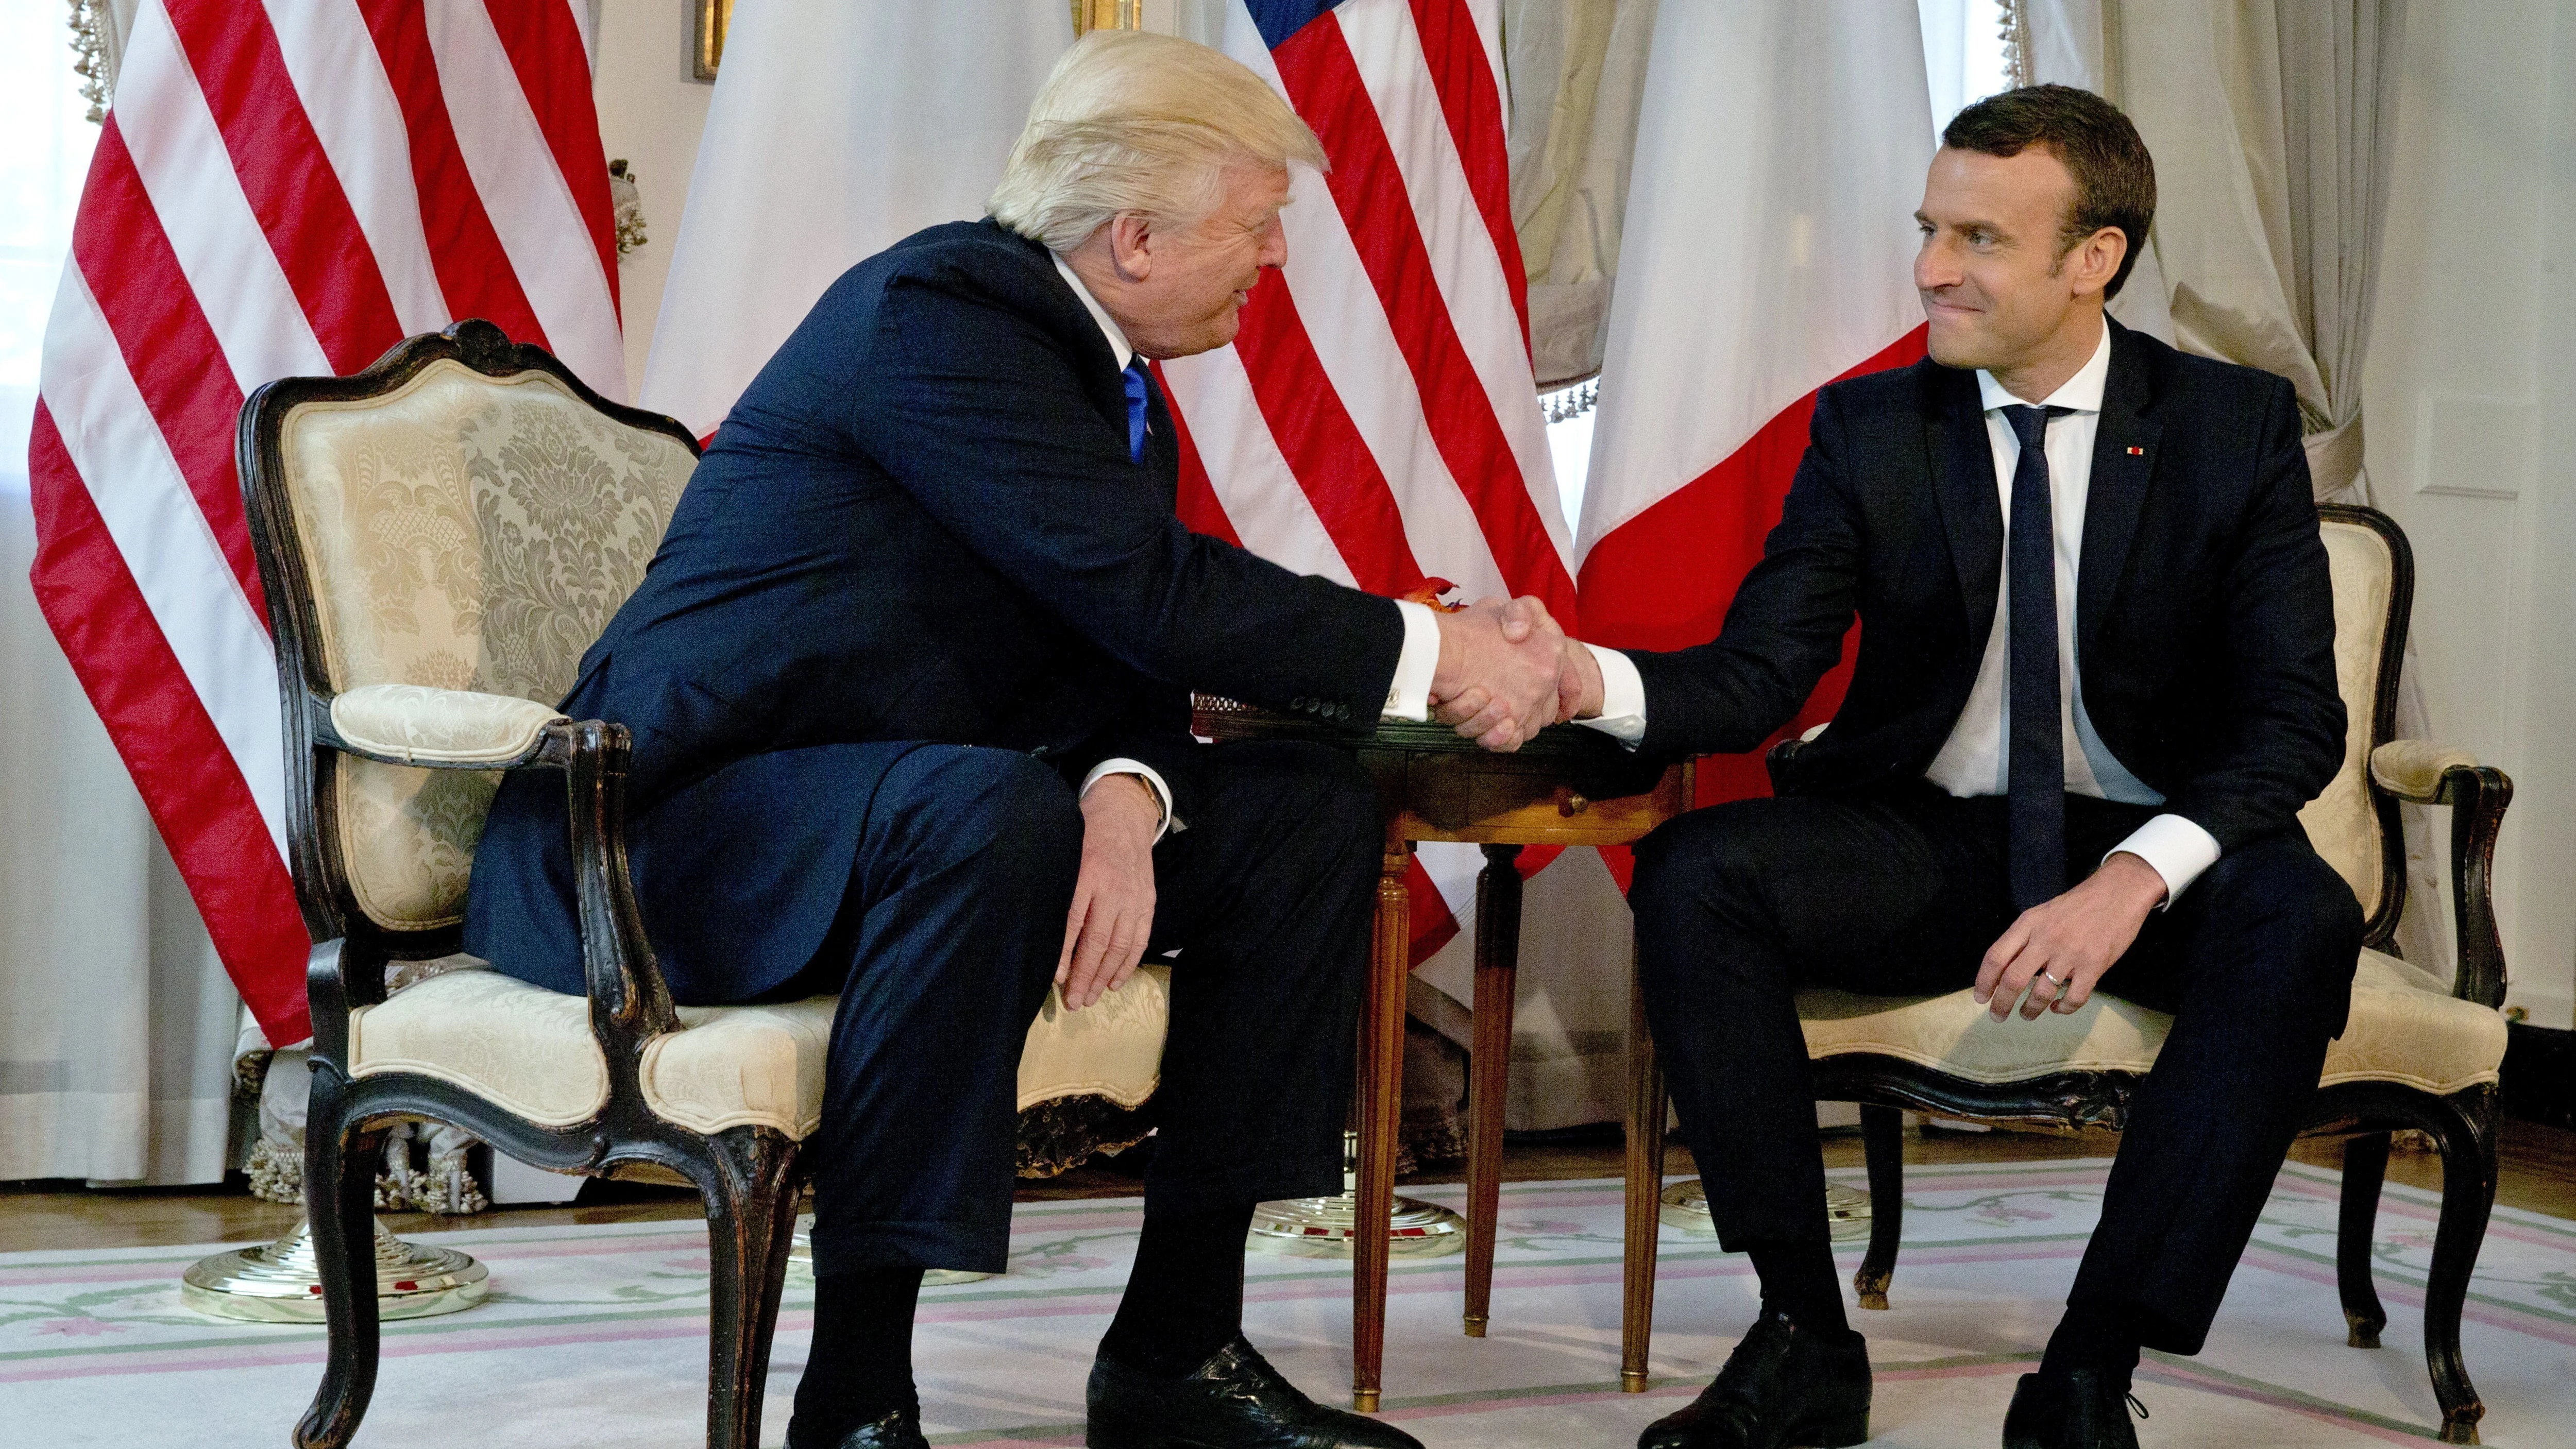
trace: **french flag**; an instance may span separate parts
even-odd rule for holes
[[[1924,326],[1910,271],[1919,236],[1912,218],[1934,146],[1920,26],[1914,0],[1818,5],[1789,0],[1663,6],[1651,47],[1576,556],[1583,636],[1614,648],[1675,649],[1715,638],[1739,581],[1759,557],[1805,447],[1817,388],[1837,379],[1914,362],[1924,355]],[[1768,792],[1759,754],[1705,760],[1697,785],[1701,803]],[[1848,679],[1849,650],[1787,732],[1830,719]],[[1624,886],[1625,860],[1610,860]]]

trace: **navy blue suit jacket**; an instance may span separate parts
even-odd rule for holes
[[[2289,826],[2340,767],[2346,722],[2335,673],[2332,593],[2291,384],[2272,374],[2188,355],[2112,322],[2112,354],[2095,448],[2077,577],[2076,656],[2087,713],[2114,757],[2226,848]],[[1975,374],[1926,361],[1825,387],[1813,415],[1811,440],[1761,560],[1740,585],[1717,640],[1688,650],[1632,654],[1646,688],[1648,730],[1639,748],[1662,756],[1751,750],[1792,717],[1839,653],[1854,617],[1861,622],[1859,652],[1846,698],[1826,732],[1787,761],[1781,784],[1789,792],[1856,792],[1920,780],[1963,712],[1995,623],[2005,526]]]
[[[809,963],[842,907],[869,789],[906,740],[1026,750],[1074,775],[1115,754],[1155,765],[1190,814],[1188,692],[1200,689],[1362,728],[1381,712],[1405,633],[1394,603],[1286,570],[1184,527],[1174,515],[1177,457],[1170,415],[1153,396],[1145,458],[1131,462],[1123,378],[1100,328],[1037,244],[985,221],[933,227],[856,266],[836,281],[742,396],[707,448],[643,582],[585,656],[564,712],[621,723],[633,731],[629,842],[648,929],[680,1001],[727,1002],[768,992]],[[582,990],[561,779],[524,773],[504,782],[476,857],[465,946],[512,973],[566,992]]]

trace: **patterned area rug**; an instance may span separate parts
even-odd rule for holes
[[[703,1436],[705,1239],[694,1223],[462,1231],[437,1237],[489,1263],[496,1289],[487,1305],[453,1317],[389,1326],[381,1382],[359,1445],[687,1446]],[[1698,1389],[1751,1317],[1755,1299],[1748,1266],[1702,1239],[1665,1229],[1652,1392],[1617,1394],[1619,1195],[1615,1181],[1507,1187],[1491,1337],[1459,1335],[1459,1259],[1397,1265],[1391,1302],[1386,1415],[1434,1446],[1619,1446]],[[7,1443],[145,1448],[282,1444],[318,1378],[319,1330],[215,1323],[179,1307],[176,1278],[201,1248],[0,1256],[0,1395]],[[2432,1194],[2389,1187],[2374,1244],[2391,1321],[2382,1350],[2347,1349],[2333,1282],[2334,1174],[2294,1164],[2285,1169],[2206,1351],[2195,1359],[2150,1358],[2140,1377],[2145,1445],[2333,1446],[2429,1440],[2438,1417],[2420,1351],[2420,1296],[2436,1207]],[[1874,1445],[1991,1447],[2014,1382],[2043,1343],[2097,1210],[2103,1161],[1912,1169],[1892,1311],[1860,1315],[1878,1371]],[[1009,1277],[925,1292],[917,1355],[933,1444],[1079,1445],[1083,1378],[1129,1263],[1139,1211],[1131,1200],[1022,1205]],[[2576,1224],[2499,1209],[2481,1260],[2465,1332],[2469,1366],[2488,1406],[2486,1443],[2535,1449],[2576,1439]],[[1348,1381],[1347,1266],[1255,1256],[1250,1294],[1252,1335],[1298,1383],[1336,1403]],[[808,1339],[810,1290],[798,1284],[781,1319],[764,1444],[779,1444]]]

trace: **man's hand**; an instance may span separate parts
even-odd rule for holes
[[[1557,718],[1563,634],[1538,598],[1483,599],[1461,612],[1438,614],[1441,648],[1430,692],[1434,717],[1490,750],[1513,751]]]
[[[1562,645],[1559,668],[1557,724],[1598,717],[1604,708],[1606,690],[1599,662],[1589,647],[1569,636]]]
[[[2100,978],[2132,943],[2150,912],[2167,896],[2164,880],[2142,857],[2125,851],[2113,853],[2085,882],[2023,913],[1984,956],[1973,992],[1997,1022],[2007,1019],[2018,1001],[2022,1018],[2030,1021],[2047,1011],[2071,1012],[2083,1007]]]
[[[1113,774],[1098,779],[1080,800],[1085,823],[1081,863],[1055,979],[1068,1008],[1081,1010],[1124,983],[1138,966],[1150,935],[1156,898],[1152,856],[1162,811],[1150,788],[1137,775]]]

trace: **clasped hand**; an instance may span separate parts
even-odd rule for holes
[[[1586,710],[1598,713],[1600,690],[1598,668],[1587,649],[1567,637],[1539,599],[1484,598],[1462,611],[1439,615],[1441,648],[1430,693],[1433,717],[1486,748],[1505,752],[1516,750],[1546,726],[1577,717]]]

